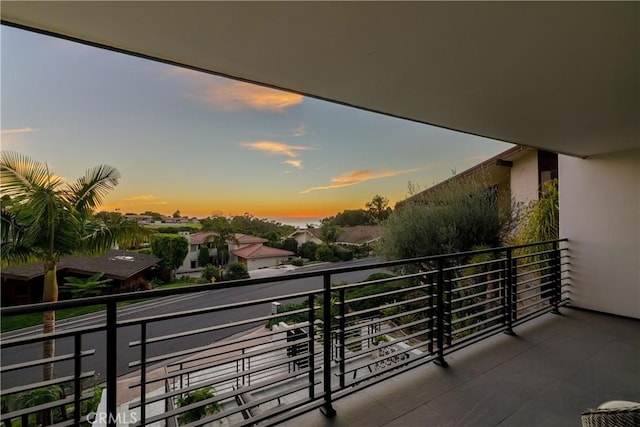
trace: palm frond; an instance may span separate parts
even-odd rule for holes
[[[73,183],[68,184],[65,193],[66,198],[77,210],[83,214],[87,214],[100,205],[108,193],[114,189],[117,185],[121,175],[115,167],[108,165],[100,165],[86,171],[84,176],[81,177]]]
[[[47,188],[55,190],[62,182],[60,178],[52,175],[49,171],[46,165],[34,160],[27,156],[13,151],[2,151],[0,154],[0,177],[2,184],[2,195],[15,196],[22,196],[30,193],[39,188]]]

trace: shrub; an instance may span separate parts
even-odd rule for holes
[[[219,412],[221,408],[219,403],[216,402],[194,408],[184,413],[178,417],[178,419],[181,425],[188,424],[197,421],[207,415]],[[193,404],[197,402],[209,399],[215,397],[215,389],[212,387],[206,387],[191,392],[177,399],[177,406],[181,407]]]
[[[327,262],[332,261],[334,257],[334,251],[332,247],[328,245],[324,244],[322,244],[317,247],[315,255],[315,258],[320,261]]]
[[[500,245],[512,230],[514,219],[512,203],[484,178],[454,179],[447,182],[440,188],[428,194],[421,193],[408,200],[392,213],[381,229],[381,251],[386,259],[403,259],[440,254],[470,251],[475,246],[495,247]]]
[[[346,248],[340,246],[336,246],[334,250],[334,253],[337,258],[342,261],[348,261],[352,260],[354,256],[353,251],[350,250]]]
[[[246,265],[242,263],[238,262],[230,263],[228,267],[227,280],[233,280],[246,279],[250,277]]]
[[[299,267],[304,265],[304,261],[300,258],[292,259],[290,263],[295,266],[297,266]]]
[[[315,243],[310,241],[302,244],[298,250],[298,255],[303,258],[306,258],[312,261],[316,259],[316,252],[318,245]]]
[[[280,245],[281,249],[287,250],[293,252],[297,255],[298,249],[298,241],[293,238],[286,238],[286,239],[282,241]]]
[[[215,281],[221,281],[221,270],[211,264],[207,264],[201,274],[201,278],[205,281],[202,283],[212,283]]]

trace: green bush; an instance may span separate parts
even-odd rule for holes
[[[295,266],[297,266],[299,267],[304,265],[304,261],[300,258],[292,259],[290,263]]]
[[[484,245],[490,247],[500,246],[512,230],[515,219],[515,210],[509,197],[490,184],[487,178],[482,176],[478,178],[458,178],[447,181],[439,188],[430,192],[417,194],[394,211],[382,225],[380,248],[383,256],[387,259],[404,259],[448,253],[471,251],[473,247]]]
[[[318,245],[315,243],[310,241],[302,244],[298,250],[298,255],[303,258],[310,259],[308,260],[314,261],[316,258],[316,252]]]
[[[328,262],[332,261],[335,255],[332,247],[328,245],[324,244],[318,246],[316,250],[315,257],[318,261]]]
[[[334,253],[337,258],[342,261],[348,261],[352,260],[354,256],[353,251],[350,250],[346,248],[340,246],[336,246],[334,249]]]
[[[228,267],[227,280],[233,280],[246,279],[250,277],[246,265],[242,263],[238,262],[230,263]]]
[[[219,403],[216,402],[194,408],[180,415],[178,418],[180,425],[188,424],[199,420],[205,416],[208,415],[219,412],[221,408]],[[186,406],[215,397],[215,389],[212,387],[206,387],[191,392],[177,399],[177,406],[180,407]]]
[[[280,247],[282,249],[294,252],[294,254],[297,254],[298,250],[298,241],[293,238],[287,238],[281,242]]]
[[[207,264],[201,274],[201,278],[205,281],[202,283],[213,283],[215,279],[215,281],[220,281],[222,276],[221,270],[211,264]]]

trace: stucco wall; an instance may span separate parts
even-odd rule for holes
[[[640,149],[582,159],[559,155],[559,189],[560,235],[569,239],[568,245],[571,258],[571,302],[577,306],[632,317],[640,319]]]
[[[531,201],[538,198],[538,154],[536,150],[532,150],[525,153],[513,162],[513,166],[511,169],[511,177],[510,184],[512,197],[517,202],[526,205]]]

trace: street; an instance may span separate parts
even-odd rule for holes
[[[166,297],[118,308],[118,321],[207,308],[213,306],[270,298],[276,301],[278,296],[295,293],[322,289],[322,276],[260,284],[238,288],[214,288],[208,291]],[[261,305],[149,323],[147,327],[147,339],[217,325],[268,315],[271,311],[270,302]],[[206,345],[238,333],[254,329],[265,322],[257,322],[147,345],[147,358],[180,350]],[[119,377],[136,369],[128,366],[130,362],[140,359],[140,347],[129,347],[129,343],[140,339],[140,326],[118,328],[118,351],[117,368]],[[95,370],[100,382],[104,381],[106,365],[106,346],[105,331],[83,335],[83,350],[96,349],[95,355],[81,359],[83,371]],[[41,353],[41,343],[2,350],[2,366],[37,358]],[[41,367],[28,370],[20,370],[2,374],[3,388],[38,381],[41,377]],[[58,322],[57,331],[87,327],[105,323],[104,311]],[[373,269],[332,275],[332,283],[346,282],[351,283],[361,281],[380,269]],[[56,339],[56,355],[73,353],[73,338]],[[56,376],[61,377],[72,374],[73,362],[56,363]],[[21,333],[25,334],[39,332],[39,327],[30,330],[3,334],[3,338],[14,337]],[[340,267],[345,266],[372,263],[371,259],[340,263]],[[313,268],[320,270],[328,267],[324,265],[303,270],[308,272]],[[283,280],[289,273],[283,273]]]

